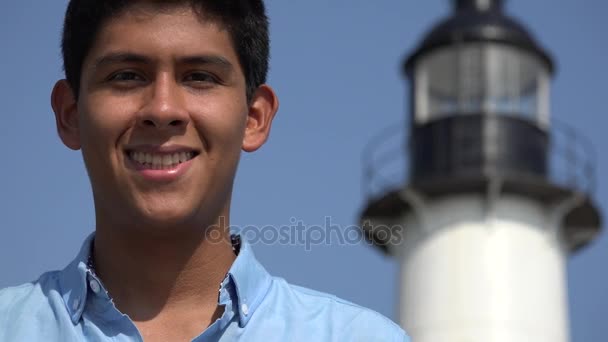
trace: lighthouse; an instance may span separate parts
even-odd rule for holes
[[[399,263],[399,281],[398,320],[415,342],[569,342],[566,271],[566,258],[590,243],[600,232],[601,216],[593,199],[595,176],[593,148],[585,143],[585,137],[551,116],[550,88],[555,69],[552,57],[523,25],[506,14],[502,0],[452,0],[452,14],[432,28],[403,64],[403,72],[409,84],[409,118],[407,125],[389,129],[372,141],[364,154],[366,187],[371,188],[360,215],[361,225],[367,239]],[[405,159],[404,178],[387,176],[382,170],[399,157]],[[398,143],[395,156],[373,158],[383,146],[396,139]]]

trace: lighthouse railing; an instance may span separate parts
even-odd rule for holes
[[[407,127],[405,123],[400,122],[383,128],[380,132],[373,136],[364,148],[362,155],[363,172],[362,187],[363,194],[367,198],[375,197],[384,192],[404,185],[407,180],[407,136],[405,133]]]
[[[549,160],[550,179],[556,184],[574,189],[589,194],[594,194],[597,186],[597,181],[595,172],[597,160],[597,153],[592,143],[585,135],[578,133],[576,129],[568,123],[554,118],[551,124],[551,130]]]
[[[571,125],[565,122],[554,118],[549,128],[547,177],[548,181],[558,186],[592,195],[597,187],[596,170],[596,150],[587,137],[580,133]],[[409,167],[408,162],[408,137],[406,133],[408,127],[403,121],[388,126],[377,133],[364,148],[362,155],[363,172],[362,187],[363,194],[367,199],[375,198],[389,191],[405,187],[408,180]]]

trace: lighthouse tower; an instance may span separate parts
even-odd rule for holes
[[[404,63],[404,72],[410,84],[410,111],[409,126],[398,131],[409,131],[402,151],[408,164],[406,182],[371,193],[361,214],[361,224],[369,240],[398,261],[400,272],[398,320],[415,342],[569,342],[566,273],[566,258],[593,240],[600,231],[600,214],[592,199],[594,180],[593,156],[583,137],[550,116],[550,83],[554,70],[553,60],[524,27],[504,13],[502,0],[453,0],[453,13],[432,29]],[[369,161],[366,165],[366,184],[377,182],[385,163]],[[380,144],[390,140],[390,134],[384,133],[365,153],[373,156]]]

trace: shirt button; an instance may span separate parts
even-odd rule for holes
[[[95,280],[92,280],[89,282],[91,290],[96,294],[100,291],[100,287],[99,283]]]
[[[73,302],[72,306],[73,310],[77,310],[79,306],[80,301],[79,300],[77,297]]]
[[[247,304],[243,304],[241,305],[241,309],[243,313],[243,314],[248,315],[248,308]]]

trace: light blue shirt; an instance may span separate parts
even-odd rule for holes
[[[201,326],[201,334],[193,341],[261,341],[265,342],[282,341],[390,341],[409,342],[408,338],[402,329],[388,319],[377,313],[330,295],[288,284],[284,279],[271,276],[255,258],[250,245],[243,239],[239,254],[219,288],[219,304],[224,306],[224,314],[207,328]],[[44,273],[37,281],[19,286],[0,290],[0,342],[75,341],[142,341],[140,333],[129,317],[117,310],[100,281],[87,267],[93,234],[85,242],[77,257],[64,270]]]

